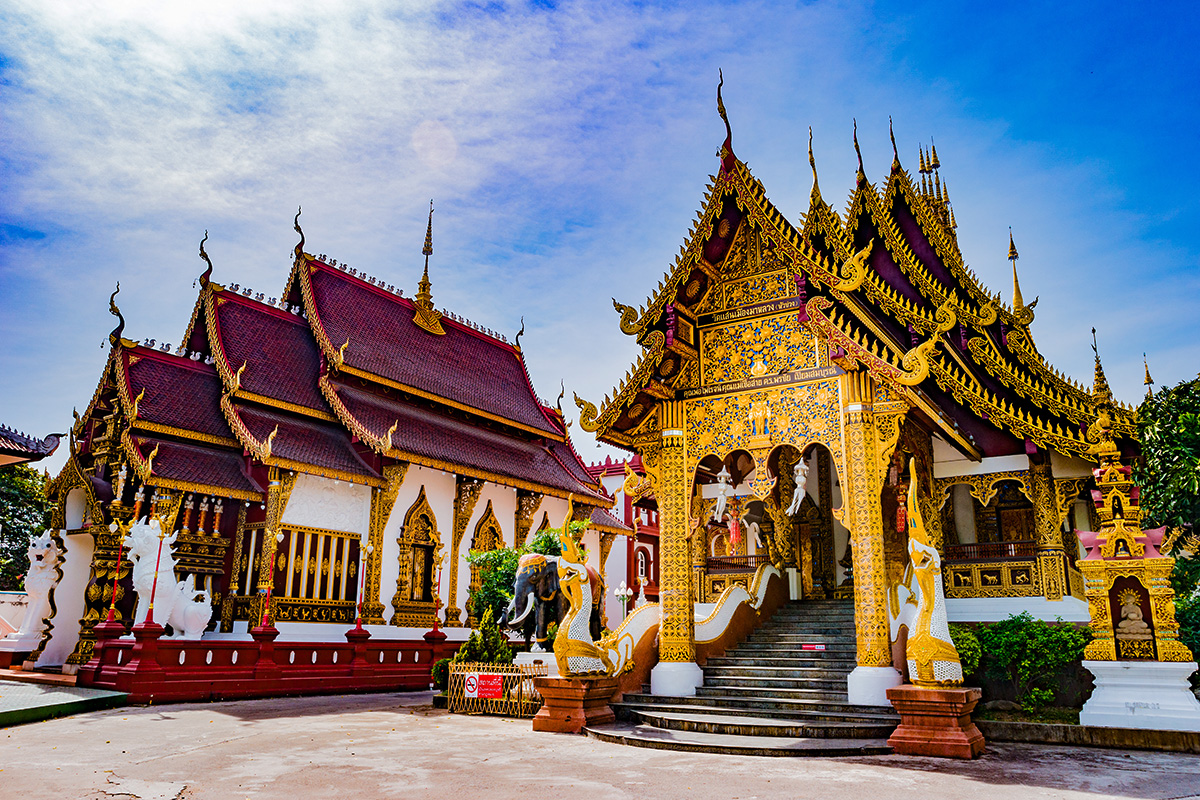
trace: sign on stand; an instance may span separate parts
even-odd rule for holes
[[[534,686],[534,678],[547,676],[547,668],[544,663],[503,665],[470,663],[452,664],[447,685],[448,707],[451,712],[473,714],[497,714],[520,717],[532,717],[541,705],[541,698]]]
[[[503,676],[499,674],[483,673],[467,673],[464,680],[464,696],[468,698],[489,699],[500,699],[503,695]]]

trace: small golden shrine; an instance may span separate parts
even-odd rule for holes
[[[1143,531],[1139,492],[1131,478],[1131,468],[1123,463],[1112,429],[1112,398],[1097,354],[1095,384],[1097,418],[1088,433],[1095,442],[1091,450],[1101,465],[1093,470],[1097,487],[1092,494],[1100,522],[1100,532],[1078,531],[1080,541],[1089,554],[1078,562],[1084,581],[1094,639],[1085,649],[1085,660],[1142,660],[1172,662],[1192,662],[1193,654],[1179,639],[1170,576],[1176,559],[1160,554],[1166,527]]]

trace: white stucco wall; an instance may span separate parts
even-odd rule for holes
[[[290,524],[358,534],[365,538],[369,531],[371,492],[370,486],[349,483],[307,474],[299,474],[297,478],[281,520],[284,525]]]

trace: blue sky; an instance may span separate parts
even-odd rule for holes
[[[805,212],[811,182],[805,150],[811,124],[823,195],[837,206],[853,187],[852,119],[857,119],[869,179],[883,181],[891,160],[887,117],[893,116],[902,162],[915,172],[917,143],[936,140],[967,260],[987,285],[1010,296],[1006,231],[1014,228],[1025,297],[1041,296],[1033,335],[1048,360],[1080,380],[1091,381],[1090,328],[1096,326],[1109,378],[1122,400],[1140,399],[1143,350],[1160,384],[1192,378],[1200,367],[1200,209],[1193,184],[1200,169],[1196,10],[1188,4],[670,3],[213,2],[187,3],[10,1],[0,5],[0,365],[0,420],[37,435],[66,428],[72,406],[86,406],[104,361],[108,294],[119,279],[128,336],[178,343],[194,300],[197,243],[207,228],[216,279],[277,295],[288,272],[294,209],[301,204],[308,247],[415,292],[428,198],[435,198],[434,302],[511,336],[526,317],[525,351],[536,389],[552,400],[560,383],[596,401],[620,378],[638,348],[618,331],[609,297],[640,304],[670,264],[698,207],[724,131],[713,107],[717,69],[721,66],[736,149],[791,220]],[[580,435],[585,458],[601,454]]]

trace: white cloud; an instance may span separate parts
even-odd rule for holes
[[[854,178],[849,119],[857,117],[869,175],[880,182],[891,159],[886,116],[894,113],[902,160],[911,165],[916,140],[935,134],[953,193],[963,250],[987,283],[1007,295],[1006,230],[1013,224],[1022,253],[1022,286],[1028,296],[1043,295],[1034,332],[1049,358],[1084,380],[1090,375],[1088,328],[1097,323],[1112,380],[1126,399],[1136,400],[1142,348],[1150,350],[1161,378],[1183,379],[1197,360],[1194,276],[1186,291],[1176,291],[1179,261],[1197,257],[1168,242],[1149,249],[1141,237],[1147,222],[1126,212],[1102,163],[1011,138],[997,108],[980,115],[950,84],[925,82],[904,60],[905,21],[882,22],[861,9],[826,2],[786,9],[767,3],[646,8],[609,3],[565,3],[551,12],[512,3],[497,11],[460,4],[359,2],[11,3],[0,32],[8,82],[1,87],[6,221],[48,235],[12,243],[0,257],[0,332],[9,342],[0,367],[25,379],[0,399],[0,418],[36,432],[65,427],[70,407],[87,403],[102,361],[107,292],[120,278],[129,336],[176,340],[194,299],[195,243],[207,227],[218,279],[277,293],[286,275],[295,207],[303,204],[307,246],[414,291],[429,197],[435,198],[434,300],[511,336],[527,320],[526,350],[536,387],[553,400],[561,376],[583,396],[601,398],[636,355],[637,346],[617,331],[608,297],[639,303],[656,284],[689,227],[723,133],[713,108],[716,69],[723,66],[736,148],[792,220],[806,209],[810,181],[804,150],[808,125],[814,126],[822,188],[831,201],[848,193]]]

